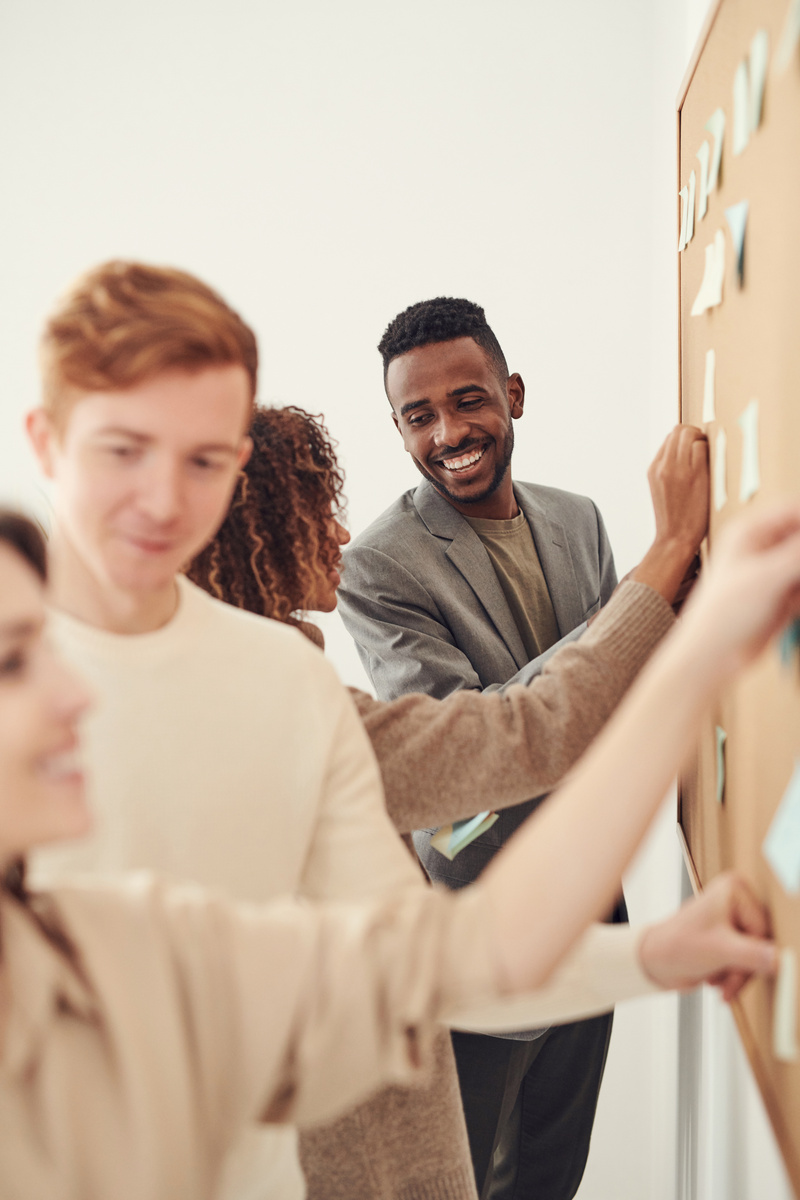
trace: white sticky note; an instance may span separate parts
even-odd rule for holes
[[[779,953],[779,963],[774,996],[773,1025],[773,1054],[776,1059],[783,1062],[795,1062],[798,1058],[797,1025],[797,960],[795,951],[789,947],[783,947]]]
[[[776,68],[781,72],[785,71],[789,66],[800,44],[800,0],[790,0],[784,25],[776,54]]]
[[[724,429],[720,429],[717,433],[715,444],[713,478],[713,490],[715,510],[720,511],[727,501],[727,489],[726,485],[727,467],[726,459],[727,439]]]
[[[700,184],[697,203],[697,215],[698,221],[703,219],[706,214],[708,206],[709,182],[709,170],[710,148],[709,143],[704,140],[696,156],[700,162]]]
[[[725,268],[725,237],[721,229],[716,232],[714,241],[706,247],[703,280],[691,310],[691,315],[696,316],[721,303]]]
[[[744,503],[757,492],[760,486],[758,435],[759,409],[758,400],[752,399],[738,419],[743,436],[742,463],[740,482],[739,499]]]
[[[726,770],[725,747],[727,736],[724,730],[720,727],[716,725],[715,730],[716,754],[716,798],[718,803],[723,803],[724,799]]]
[[[735,74],[733,88],[733,155],[740,155],[748,145],[750,126],[749,119],[750,113],[748,75],[747,63],[745,59],[738,66]]]
[[[748,201],[743,201],[738,204],[730,207],[725,210],[726,219],[731,231],[739,286],[743,286],[744,266],[745,237],[749,205]]]
[[[722,108],[718,108],[707,121],[705,128],[714,137],[714,144],[709,171],[708,190],[709,194],[717,188],[719,180],[724,138],[725,122],[725,114]]]
[[[752,134],[758,129],[761,121],[764,93],[768,62],[769,41],[767,31],[761,28],[755,35],[751,43],[749,61],[749,129]]]
[[[489,829],[498,819],[498,813],[487,810],[469,819],[464,819],[442,827],[431,838],[431,846],[452,861],[458,853]]]
[[[679,195],[681,200],[681,222],[678,251],[682,252],[688,243],[686,237],[688,221],[688,186],[684,186],[680,191]]]
[[[690,172],[689,185],[688,208],[687,222],[686,245],[693,239],[695,228],[695,216],[696,175],[694,171]]]
[[[702,423],[712,422],[716,419],[715,410],[715,351],[711,349],[706,352]]]
[[[786,892],[792,894],[800,892],[800,760],[795,760],[793,773],[767,833],[762,849],[764,856]]]

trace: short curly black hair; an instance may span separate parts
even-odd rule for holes
[[[447,297],[438,297],[412,305],[396,316],[388,325],[377,347],[383,358],[385,382],[390,362],[395,358],[417,347],[467,337],[472,338],[483,350],[501,382],[505,384],[508,377],[508,369],[506,359],[494,333],[488,324],[482,307],[466,299]]]

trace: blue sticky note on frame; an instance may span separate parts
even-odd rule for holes
[[[778,650],[782,665],[787,668],[792,666],[800,649],[800,618],[795,618],[786,628],[780,638]]]
[[[800,893],[800,760],[795,760],[793,773],[769,829],[762,848],[764,855],[787,893]]]
[[[461,820],[440,828],[431,839],[431,846],[451,861],[455,858],[457,854],[492,826],[498,818],[498,813],[487,810],[472,818]]]

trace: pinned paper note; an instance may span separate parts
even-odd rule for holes
[[[702,422],[707,423],[716,420],[715,407],[715,351],[711,349],[706,352]]]
[[[430,845],[451,861],[455,858],[458,853],[490,828],[498,820],[498,814],[487,810],[472,818],[458,821],[440,828],[431,839]]]
[[[714,144],[709,171],[708,184],[708,190],[709,194],[717,188],[718,184],[722,157],[725,123],[725,112],[719,107],[712,115],[706,123],[705,128],[714,137]]]
[[[759,407],[758,400],[754,399],[748,405],[738,420],[743,435],[742,464],[740,482],[739,499],[744,503],[758,491],[760,484],[758,437]]]
[[[687,221],[686,242],[687,245],[693,238],[695,230],[695,215],[696,179],[695,171],[690,172],[689,185]]]
[[[726,483],[727,467],[726,460],[727,438],[724,430],[720,429],[717,434],[715,445],[713,480],[714,506],[716,511],[720,511],[727,501],[727,490]]]
[[[759,29],[751,42],[749,61],[749,108],[748,112],[750,133],[754,133],[758,128],[761,122],[764,92],[767,72],[769,39],[766,29]]]
[[[773,1026],[773,1054],[776,1059],[783,1062],[797,1062],[799,1052],[797,1036],[797,960],[795,951],[790,947],[783,947],[779,953],[779,963],[774,995]]]
[[[684,186],[680,191],[679,195],[681,202],[681,221],[678,251],[682,252],[688,243],[686,237],[688,221],[688,186]]]
[[[782,665],[786,668],[791,667],[800,649],[800,619],[795,618],[782,633],[779,643],[779,654]]]
[[[800,45],[800,0],[790,0],[785,21],[776,54],[776,69],[781,72],[788,68]]]
[[[748,144],[750,128],[749,117],[749,91],[747,63],[745,59],[738,66],[735,74],[733,88],[733,155],[739,155],[744,151]]]
[[[740,288],[743,284],[744,270],[745,237],[749,205],[748,201],[743,201],[738,204],[726,209],[725,216],[731,232],[735,256],[738,281]]]
[[[716,725],[715,730],[716,754],[716,798],[718,803],[722,804],[724,800],[726,773],[726,763],[725,748],[727,736],[724,730],[720,727]]]
[[[706,214],[708,206],[709,184],[709,169],[710,147],[708,142],[704,140],[696,156],[700,162],[700,184],[697,205],[697,220],[702,220]]]
[[[725,266],[725,240],[723,231],[719,229],[715,235],[714,241],[705,248],[705,265],[702,283],[691,310],[691,315],[696,316],[721,303]]]
[[[770,826],[762,848],[765,857],[787,893],[800,893],[800,760],[796,760],[792,776]]]

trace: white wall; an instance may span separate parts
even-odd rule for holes
[[[321,411],[340,442],[356,533],[417,477],[389,420],[375,345],[387,321],[409,302],[437,294],[465,295],[483,303],[510,360],[529,385],[526,417],[518,424],[515,474],[591,494],[604,512],[622,574],[640,557],[651,535],[645,468],[676,416],[674,100],[683,70],[692,0],[504,0],[308,1],[289,5],[272,0],[139,0],[138,4],[5,0],[0,13],[0,153],[5,179],[0,208],[6,238],[0,292],[4,400],[0,409],[0,495],[42,508],[42,496],[20,432],[21,413],[37,399],[34,351],[37,328],[54,295],[81,269],[110,256],[137,257],[192,269],[221,289],[258,331],[263,357],[261,398]],[[677,1024],[674,1000],[620,1009],[583,1200],[671,1200],[674,1194]],[[644,920],[673,905],[679,888],[673,807],[669,803],[627,886],[633,915]],[[364,681],[356,657],[336,617],[325,623],[330,652],[348,682]]]

